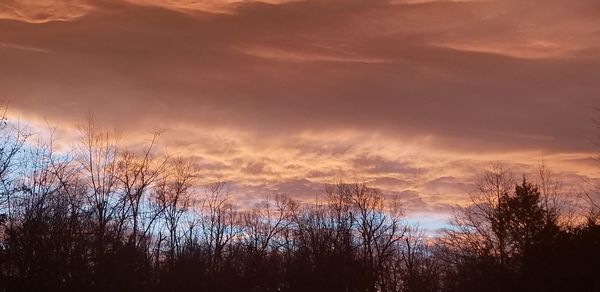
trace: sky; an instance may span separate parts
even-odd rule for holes
[[[445,218],[454,204],[464,203],[476,173],[494,161],[500,161],[517,173],[531,173],[542,160],[576,193],[600,178],[600,165],[593,158],[598,149],[593,143],[596,133],[592,120],[599,115],[595,108],[600,106],[600,2],[596,0],[490,0],[486,1],[386,0],[272,0],[266,1],[225,0],[1,0],[0,5],[0,97],[9,103],[10,115],[32,125],[56,124],[66,138],[89,112],[105,125],[118,128],[130,141],[141,141],[155,130],[161,130],[160,145],[170,153],[196,159],[201,165],[203,178],[228,181],[241,203],[268,193],[285,193],[300,200],[312,198],[323,189],[323,184],[338,181],[366,181],[390,195],[401,196],[407,213],[424,219],[427,225],[437,218]]]

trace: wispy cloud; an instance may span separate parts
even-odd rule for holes
[[[85,15],[94,9],[91,1],[83,0],[71,0],[67,1],[61,0],[5,0],[0,3],[0,19],[5,19],[21,21],[32,23],[43,23],[53,21],[71,21]]]
[[[49,52],[49,50],[42,48],[16,44],[4,43],[0,43],[0,48],[4,48],[18,50],[23,50],[28,51],[41,53],[45,53]]]
[[[239,50],[243,53],[252,56],[276,61],[293,62],[336,62],[347,63],[380,64],[389,63],[386,60],[378,58],[371,58],[363,56],[359,56],[347,53],[333,52],[334,53],[316,52],[302,52],[275,48],[261,47],[250,47],[248,48],[240,48]]]

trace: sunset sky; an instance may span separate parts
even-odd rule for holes
[[[596,110],[600,103],[600,0],[491,0],[487,1],[367,0],[273,0],[267,1],[195,0],[1,0],[0,5],[0,97],[8,102],[11,116],[35,128],[49,124],[58,126],[62,143],[69,144],[76,124],[91,112],[102,124],[119,128],[128,141],[144,141],[153,130],[165,130],[159,141],[168,153],[199,159],[205,180],[228,180],[239,202],[250,201],[266,193],[286,193],[298,199],[311,199],[327,182],[365,180],[389,194],[400,194],[407,213],[427,225],[449,214],[451,205],[464,202],[475,172],[495,161],[502,161],[517,173],[531,172],[542,160],[561,176],[567,188],[580,192],[588,182],[600,179],[600,164],[593,160]]]

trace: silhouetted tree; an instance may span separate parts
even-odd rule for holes
[[[455,267],[452,283],[459,291],[493,289],[499,291],[529,290],[535,287],[528,287],[542,254],[538,251],[548,254],[559,234],[558,215],[555,208],[548,208],[548,203],[542,195],[537,187],[525,179],[518,185],[513,185],[512,175],[500,168],[496,167],[483,174],[478,184],[478,193],[471,197],[473,204],[459,212],[453,228],[447,230],[447,236],[443,239],[446,253],[450,255],[450,261]]]
[[[117,135],[98,126],[91,120],[80,128],[80,144],[72,151],[55,151],[52,129],[49,136],[39,135],[37,143],[24,131],[3,120],[0,127],[0,178],[2,185],[0,212],[0,291],[362,291],[600,291],[596,269],[600,262],[600,226],[596,203],[590,195],[590,211],[584,223],[569,207],[570,199],[555,176],[544,166],[540,167],[536,182],[524,178],[517,182],[509,171],[497,165],[479,177],[469,205],[458,209],[453,224],[444,234],[432,237],[402,222],[402,209],[398,201],[365,183],[338,183],[327,185],[312,203],[299,203],[283,195],[266,196],[251,207],[240,205],[225,183],[200,182],[197,166],[188,159],[163,157],[155,151],[157,134],[146,146],[126,149],[118,143]]]

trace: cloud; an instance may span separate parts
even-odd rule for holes
[[[594,177],[589,160],[592,150],[594,106],[598,106],[600,55],[600,11],[598,1],[515,1],[316,1],[156,1],[152,0],[48,1],[5,1],[0,6],[0,93],[9,99],[12,111],[31,121],[46,119],[67,128],[91,110],[99,120],[122,129],[129,136],[139,137],[153,129],[167,129],[162,141],[170,152],[201,158],[207,179],[223,178],[255,191],[292,191],[295,195],[340,178],[364,178],[390,192],[418,193],[411,206],[432,210],[460,200],[463,181],[488,160],[502,160],[521,165],[534,165],[542,156],[556,166],[578,176]]]
[[[374,64],[386,63],[386,61],[382,59],[372,58],[365,58],[358,56],[354,56],[351,54],[337,50],[333,50],[329,53],[294,52],[290,50],[283,50],[275,48],[261,47],[251,47],[249,48],[240,48],[241,52],[250,56],[276,61],[300,63],[305,62],[328,62]]]
[[[215,13],[231,13],[239,6],[250,3],[252,4],[256,3],[277,4],[289,2],[295,0],[123,0],[136,5],[161,7],[166,9],[183,12],[190,12],[199,11]]]
[[[40,48],[24,46],[16,44],[4,43],[0,43],[0,47],[10,49],[18,50],[22,50],[34,52],[43,53],[48,52],[48,50]]]
[[[21,21],[32,23],[42,23],[52,21],[71,21],[83,16],[91,11],[95,8],[89,1],[83,0],[71,0],[67,1],[61,0],[5,0],[0,3],[0,20],[5,19]]]
[[[263,3],[272,5],[289,2],[295,0],[106,0],[102,1],[80,0],[5,0],[0,5],[0,19],[5,19],[25,22],[30,23],[43,23],[57,21],[72,21],[87,15],[92,12],[113,7],[120,7],[127,4],[144,7],[156,7],[189,14],[193,14],[197,12],[214,13],[231,13],[239,7],[249,4]]]

